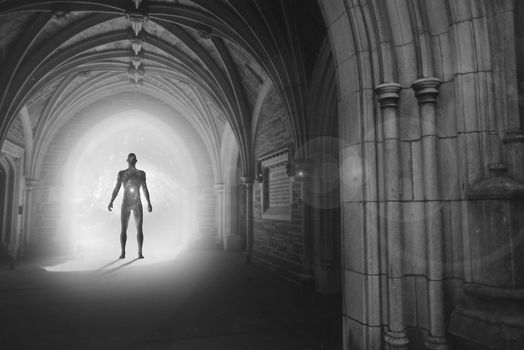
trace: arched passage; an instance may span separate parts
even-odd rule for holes
[[[8,28],[2,47],[6,53],[0,80],[0,140],[19,112],[26,109],[35,126],[37,160],[55,152],[57,144],[42,146],[65,116],[97,103],[112,91],[155,96],[191,120],[209,151],[214,181],[199,191],[199,201],[218,214],[206,223],[211,239],[218,223],[218,239],[228,235],[228,214],[237,212],[241,230],[245,230],[248,254],[290,278],[307,283],[321,279],[336,281],[327,291],[338,291],[338,280],[325,271],[331,267],[335,276],[341,260],[345,347],[360,349],[447,349],[456,343],[458,349],[503,347],[522,333],[522,313],[518,314],[519,327],[492,313],[501,299],[510,312],[520,308],[523,284],[521,203],[524,174],[522,117],[518,114],[522,51],[521,8],[516,0],[415,1],[340,0],[210,1],[47,1],[26,0],[1,2],[2,28]],[[43,182],[39,198],[55,199],[62,182]],[[259,160],[276,166],[272,177],[253,173]],[[42,162],[44,179],[55,170],[51,162]],[[273,195],[274,212],[265,213],[264,201]],[[240,175],[246,192],[235,193]],[[34,226],[41,230],[50,222],[40,220]],[[337,251],[338,237],[342,243],[340,260]],[[39,169],[39,160],[32,162],[32,170]],[[79,165],[72,173],[85,173]],[[330,46],[325,39],[327,26]],[[70,186],[79,187],[80,179]]]
[[[117,171],[127,168],[125,160],[129,152],[137,153],[138,161],[137,167],[146,171],[148,185],[154,209],[151,215],[145,214],[145,223],[146,247],[163,247],[168,251],[158,253],[165,255],[181,246],[189,244],[198,230],[196,217],[198,180],[197,170],[187,145],[180,140],[174,130],[154,117],[138,110],[127,110],[119,114],[105,118],[102,122],[87,130],[72,148],[63,173],[63,200],[64,210],[61,220],[66,223],[65,230],[71,237],[73,251],[78,252],[86,251],[97,252],[115,251],[116,235],[119,231],[119,203],[122,193],[115,203],[115,208],[112,214],[107,213],[107,205],[116,180]],[[130,237],[135,237],[132,218],[128,232]],[[134,251],[134,241],[129,239],[129,250]]]

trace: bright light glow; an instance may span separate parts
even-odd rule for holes
[[[74,255],[71,261],[56,267],[46,267],[48,271],[69,270],[88,270],[94,268],[103,260],[108,261],[120,255],[120,207],[124,190],[122,187],[114,203],[112,213],[106,209],[116,182],[118,171],[127,168],[127,155],[132,152],[136,154],[138,159],[137,168],[145,171],[153,209],[151,213],[146,210],[147,204],[142,192],[141,196],[144,209],[144,242],[143,251],[146,259],[140,260],[140,265],[175,258],[182,249],[190,243],[197,228],[196,212],[198,181],[197,172],[190,153],[187,147],[169,126],[153,116],[138,110],[131,110],[108,118],[86,132],[73,148],[63,174],[64,186],[61,195],[62,208],[61,231],[59,239],[69,242]],[[127,232],[127,262],[137,256],[136,230],[133,215],[131,215]]]

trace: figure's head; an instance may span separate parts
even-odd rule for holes
[[[136,155],[133,153],[129,153],[128,158],[127,156],[127,161],[129,165],[133,165],[134,166],[136,164],[137,160]]]

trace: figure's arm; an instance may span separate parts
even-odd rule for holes
[[[110,202],[108,206],[108,210],[111,211],[113,207],[113,203],[118,194],[120,188],[122,183],[121,174],[119,171],[116,184],[112,194]]]
[[[144,171],[143,174],[143,179],[142,186],[144,194],[144,195],[148,204],[147,210],[150,212],[152,211],[152,206],[150,201],[150,197],[146,181],[146,175]]]

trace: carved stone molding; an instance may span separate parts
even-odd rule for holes
[[[135,36],[130,39],[130,40],[133,51],[135,56],[136,56],[141,52],[143,44],[144,44],[144,39],[140,36]]]
[[[416,98],[417,98],[420,104],[425,103],[436,103],[436,97],[438,96],[441,83],[440,79],[436,78],[423,78],[416,81],[412,84],[412,88],[414,89]]]
[[[204,25],[198,25],[196,29],[200,38],[205,39],[211,39],[214,34],[214,33],[211,27]]]
[[[212,31],[210,30],[200,29],[198,32],[200,38],[205,39],[211,39],[212,35]]]
[[[514,180],[507,175],[507,169],[503,164],[497,163],[489,165],[490,173],[490,177],[484,179],[470,186],[467,192],[467,198],[476,200],[487,199],[497,200],[504,199],[524,199],[524,184]]]
[[[54,11],[53,12],[53,18],[57,19],[58,20],[65,18],[70,12],[71,11],[63,10],[56,10]]]
[[[254,185],[253,184],[253,178],[249,176],[242,176],[241,178],[240,176],[241,184],[242,185],[246,187]]]
[[[409,343],[409,339],[406,332],[404,331],[399,332],[387,331],[385,337],[385,341],[389,346],[390,349],[408,350],[407,349]]]
[[[28,178],[26,178],[25,181],[26,190],[32,190],[38,185],[39,181],[38,179]]]
[[[469,294],[496,299],[509,299],[524,302],[524,289],[505,288],[486,286],[475,284],[467,284],[464,288],[464,292]]]
[[[131,57],[131,62],[135,69],[138,69],[142,63],[142,56],[138,55],[135,55]]]
[[[149,19],[149,15],[146,11],[140,10],[136,9],[138,10],[130,10],[126,12],[126,17],[130,22],[135,23],[144,23],[148,21]]]
[[[143,67],[139,67],[138,69],[133,65],[132,64],[128,70],[128,75],[132,83],[139,84],[143,82],[145,71]]]
[[[524,143],[524,130],[520,129],[513,129],[511,130],[507,130],[504,137],[503,142],[507,144],[510,143]]]
[[[375,90],[381,108],[386,108],[388,107],[395,108],[398,106],[398,102],[401,96],[399,95],[401,88],[400,84],[394,83],[385,83],[377,86]]]

